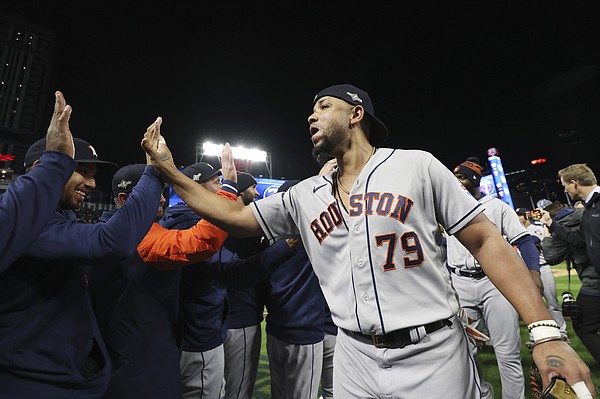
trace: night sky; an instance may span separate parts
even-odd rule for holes
[[[600,50],[600,13],[595,2],[508,1],[498,2],[396,2],[281,2],[274,4],[248,1],[236,6],[233,2],[120,2],[14,1],[1,7],[0,11],[57,32],[51,91],[60,89],[74,109],[71,124],[74,135],[91,141],[101,157],[121,165],[145,161],[139,142],[147,126],[158,116],[164,117],[163,132],[179,166],[195,162],[195,143],[207,140],[261,148],[271,153],[274,177],[305,178],[319,171],[312,157],[307,122],[315,93],[332,84],[351,83],[370,93],[377,116],[387,124],[391,134],[387,147],[424,149],[431,152],[450,168],[472,155],[485,159],[488,147],[497,147],[507,171],[526,169],[531,159],[545,157],[552,172],[573,162],[587,162],[599,175],[600,88],[598,73]]]

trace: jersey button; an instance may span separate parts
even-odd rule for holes
[[[369,297],[368,294],[364,293],[366,294],[363,294],[363,297],[364,301],[369,301]]]
[[[358,261],[358,266],[361,266],[361,268],[364,264],[364,262],[362,258],[359,258]]]
[[[354,230],[358,232],[360,229],[361,228],[357,225],[355,225],[354,228]]]

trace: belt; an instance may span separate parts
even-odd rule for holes
[[[484,271],[482,269],[472,270],[464,270],[447,266],[447,268],[450,272],[460,276],[473,278],[474,279],[480,279],[486,276]]]
[[[406,328],[394,331],[384,335],[364,334],[347,330],[344,330],[348,335],[356,339],[373,345],[378,348],[402,348],[409,345],[417,343],[427,335],[441,329],[446,326],[451,326],[452,322],[448,319],[444,319],[421,326]]]

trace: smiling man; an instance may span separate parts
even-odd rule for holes
[[[88,280],[83,266],[104,264],[109,260],[118,260],[131,255],[154,221],[164,183],[153,167],[147,167],[127,202],[118,213],[106,223],[78,223],[74,211],[80,207],[88,194],[96,187],[95,174],[108,168],[114,170],[116,165],[99,159],[93,147],[86,141],[74,137],[74,158],[77,167],[64,186],[59,200],[48,198],[54,211],[39,234],[34,231],[35,237],[19,258],[8,266],[0,276],[0,398],[42,398],[51,399],[100,397],[108,385],[111,368],[111,361],[100,333],[88,296]],[[42,139],[32,144],[25,157],[25,167],[30,174],[43,164],[38,161],[46,156],[46,140]],[[158,118],[148,129],[158,129],[162,119]],[[23,241],[24,237],[14,236],[13,241]]]

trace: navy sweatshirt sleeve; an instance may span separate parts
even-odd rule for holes
[[[238,255],[234,253],[225,247],[222,247],[218,257],[212,257],[207,264],[207,271],[209,276],[226,285],[236,289],[241,290],[249,288],[268,278],[273,270],[277,267],[293,257],[296,253],[295,249],[290,248],[284,240],[281,240],[257,254],[241,260]]]
[[[68,257],[90,261],[103,258],[124,258],[129,256],[135,251],[138,244],[148,231],[156,216],[163,185],[159,175],[152,166],[148,166],[139,182],[135,187],[123,207],[105,223],[88,224],[78,223],[72,218],[63,218],[55,223],[48,224],[36,241],[26,251],[27,255],[51,259]]]
[[[40,158],[40,163],[28,173],[17,178],[0,197],[0,254],[0,273],[22,254],[25,249],[34,241],[44,227],[55,210],[64,186],[71,176],[76,167],[75,161],[67,155],[56,151],[45,151]]]

